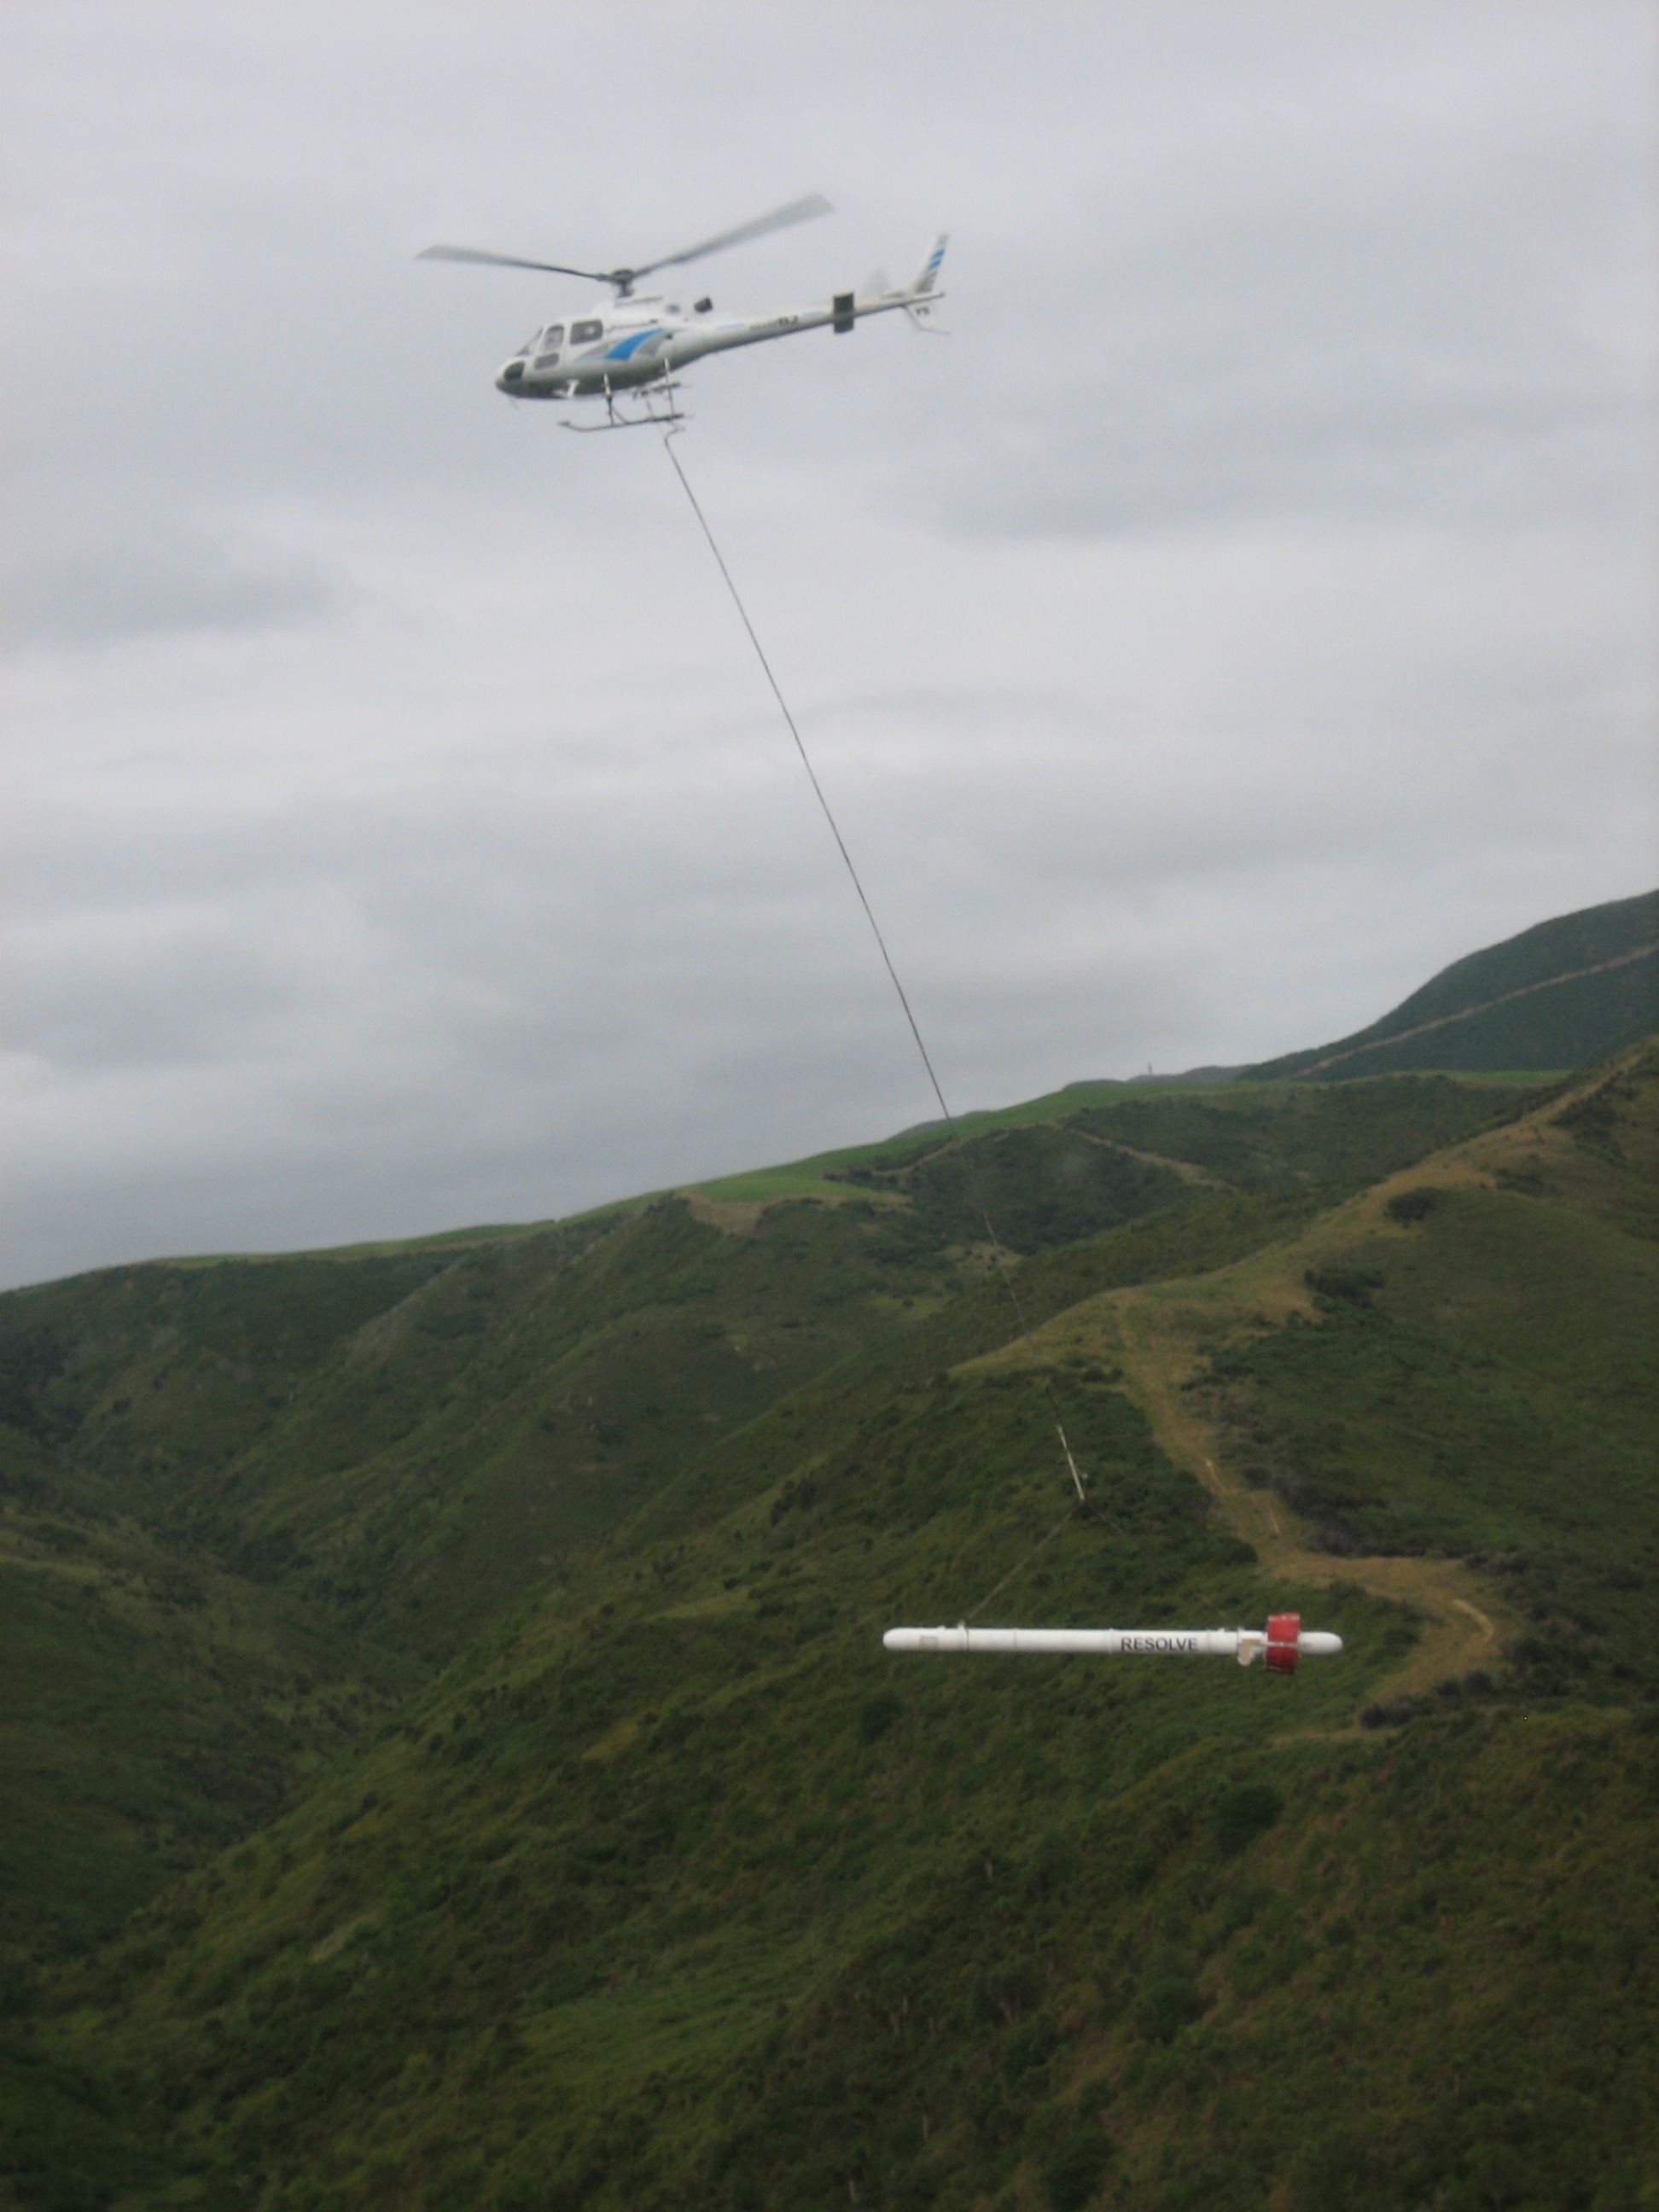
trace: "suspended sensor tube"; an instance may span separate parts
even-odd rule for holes
[[[890,1628],[883,1637],[885,1648],[892,1651],[1210,1656],[1233,1657],[1243,1667],[1262,1656],[1270,1671],[1293,1673],[1300,1657],[1335,1656],[1343,1650],[1342,1638],[1332,1632],[1301,1631],[1298,1613],[1271,1615],[1265,1629],[1100,1629],[949,1626]]]

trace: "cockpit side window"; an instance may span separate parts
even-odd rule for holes
[[[601,319],[590,319],[574,323],[570,330],[570,341],[572,344],[583,344],[602,337],[604,326]]]
[[[564,325],[556,325],[549,327],[543,331],[538,343],[541,350],[555,349],[562,343],[564,335]]]

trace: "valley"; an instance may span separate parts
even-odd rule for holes
[[[0,1529],[8,1790],[0,1826],[0,2204],[143,2208],[910,2207],[1639,2205],[1653,2179],[1659,1992],[1645,1932],[1659,1895],[1659,1673],[1648,1638],[1659,1549],[1651,1414],[1659,1317],[1659,1051],[1644,1042],[1571,1079],[1410,1073],[1332,1082],[1080,1090],[971,1121],[957,1150],[931,1131],[558,1224],[343,1253],[122,1267],[5,1297]],[[1218,1664],[892,1658],[879,1643],[892,1620],[958,1619],[996,1591],[988,1620],[1253,1622],[1281,1607],[1343,1634],[1345,1656],[1281,1680]],[[1090,1505],[1053,1533],[1071,1493],[1033,1353],[1088,1478]],[[985,1247],[975,1186],[1012,1254],[1029,1345]]]

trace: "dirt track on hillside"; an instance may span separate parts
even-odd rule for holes
[[[1400,1668],[1376,1686],[1372,1696],[1378,1701],[1421,1695],[1439,1683],[1495,1662],[1498,1644],[1498,1604],[1485,1583],[1459,1561],[1405,1556],[1337,1557],[1307,1547],[1299,1519],[1268,1490],[1253,1489],[1225,1469],[1216,1434],[1181,1389],[1200,1364],[1156,1307],[1127,1301],[1120,1313],[1118,1354],[1130,1395],[1146,1413],[1163,1450],[1206,1485],[1233,1532],[1253,1547],[1267,1575],[1290,1583],[1326,1585],[1342,1581],[1377,1597],[1409,1606],[1420,1619],[1420,1638]]]
[[[1122,1370],[1125,1392],[1146,1415],[1162,1449],[1208,1489],[1230,1528],[1253,1547],[1267,1577],[1291,1584],[1347,1584],[1413,1610],[1421,1636],[1401,1665],[1371,1689],[1376,1703],[1416,1696],[1498,1661],[1501,1638],[1510,1625],[1500,1595],[1460,1561],[1407,1555],[1341,1558],[1310,1548],[1302,1521],[1270,1491],[1254,1489],[1230,1469],[1219,1436],[1185,1387],[1205,1370],[1204,1345],[1284,1325],[1293,1311],[1315,1318],[1305,1273],[1339,1258],[1358,1241],[1410,1233],[1388,1218],[1387,1200],[1407,1187],[1498,1187],[1518,1168],[1568,1170],[1575,1150],[1557,1118],[1576,1093],[1552,1095],[1537,1110],[1415,1164],[1330,1211],[1291,1240],[1208,1275],[1104,1293],[1057,1316],[1035,1334],[1035,1347],[1046,1364],[1060,1364],[1073,1353]],[[1030,1359],[1030,1349],[1022,1342],[993,1354],[988,1364]]]

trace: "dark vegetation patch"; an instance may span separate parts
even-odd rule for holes
[[[58,1427],[46,1402],[46,1393],[64,1371],[68,1357],[60,1334],[48,1324],[0,1326],[0,1423],[39,1439],[51,1439]]]
[[[1116,2149],[1115,2142],[1097,2123],[1081,2127],[1047,2157],[1042,2165],[1042,2177],[1052,2212],[1083,2212],[1096,2193]]]
[[[1190,1957],[1177,1945],[1163,1944],[1152,1950],[1138,1979],[1133,2006],[1134,2025],[1149,2043],[1170,2044],[1182,2029],[1200,2019],[1206,2008]]]
[[[1373,1303],[1373,1294],[1382,1287],[1383,1277],[1379,1270],[1352,1265],[1334,1264],[1306,1270],[1304,1279],[1315,1294],[1316,1303],[1328,1306],[1334,1303],[1368,1309]]]
[[[1268,1783],[1241,1783],[1226,1790],[1217,1802],[1213,1816],[1213,1830],[1219,1847],[1224,1857],[1236,1857],[1273,1825],[1283,1809],[1283,1801],[1279,1792]]]
[[[873,1744],[885,1735],[902,1714],[902,1702],[893,1692],[884,1691],[867,1699],[860,1709],[859,1718],[860,1733],[866,1744]]]
[[[1387,1201],[1386,1211],[1389,1218],[1401,1225],[1411,1225],[1425,1220],[1439,1201],[1440,1193],[1432,1187],[1420,1187],[1396,1194]]]
[[[1092,1140],[1075,1127],[1040,1125],[1010,1128],[936,1149],[914,1163],[888,1167],[858,1167],[842,1170],[842,1179],[903,1196],[910,1202],[914,1233],[925,1245],[984,1243],[988,1220],[1005,1249],[1023,1255],[1058,1247],[1188,1201],[1191,1188],[1171,1169]]]

